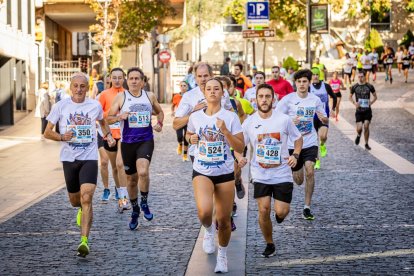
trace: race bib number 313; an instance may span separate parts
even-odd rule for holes
[[[199,146],[198,144],[199,152],[199,160],[207,162],[225,161],[224,160],[224,146],[222,141],[209,142],[205,141],[199,141]]]
[[[130,112],[128,118],[129,127],[132,128],[140,128],[147,127],[150,125],[151,121],[151,115],[149,111],[142,111],[140,112]]]
[[[73,136],[70,142],[75,143],[91,143],[92,141],[92,126],[90,125],[68,125],[67,127],[67,131],[71,131],[73,132]]]

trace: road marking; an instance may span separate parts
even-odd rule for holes
[[[341,255],[333,256],[321,257],[306,259],[295,259],[291,260],[279,261],[263,264],[266,266],[270,266],[274,267],[275,266],[280,267],[287,266],[304,265],[321,264],[335,262],[347,261],[351,261],[370,258],[381,257],[393,257],[407,255],[414,255],[414,249],[399,249],[397,250],[393,250],[382,252],[378,252],[366,253],[350,255]]]
[[[400,174],[414,174],[414,164],[405,159],[397,154],[378,143],[374,140],[370,139],[369,144],[372,149],[368,152],[386,165]],[[350,139],[354,141],[356,136],[356,132],[355,127],[346,121],[343,117],[339,116],[339,121],[337,122],[331,121],[338,129]],[[364,149],[364,138],[362,133],[361,140],[359,146]]]

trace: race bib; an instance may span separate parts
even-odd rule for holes
[[[358,104],[359,102],[360,107],[365,108],[369,108],[369,99],[358,99]]]
[[[315,108],[313,107],[298,107],[297,112],[296,112],[298,117],[309,118],[313,118],[315,113]]]
[[[256,161],[263,164],[271,165],[280,164],[281,162],[281,149],[280,145],[268,145],[258,144],[256,148]]]
[[[224,145],[222,141],[209,142],[205,141],[199,141],[198,146],[199,153],[198,155],[198,159],[202,161],[209,162],[224,161]]]
[[[403,64],[405,65],[409,65],[410,64],[409,60],[403,60]]]
[[[297,115],[299,118],[299,122],[296,126],[303,136],[304,135],[311,133],[313,126],[313,119],[315,112],[315,108],[313,107],[298,107],[297,111]]]
[[[331,87],[333,91],[337,91],[340,90],[340,85],[338,84],[331,84]]]
[[[128,121],[130,129],[131,128],[140,128],[147,127],[150,125],[151,121],[151,115],[149,111],[142,111],[138,112],[130,112],[128,116]]]
[[[387,59],[387,63],[390,64],[394,63],[393,62],[393,60],[394,59],[391,58]]]
[[[116,122],[114,123],[109,125],[110,129],[113,130],[119,130],[120,128],[120,122]]]
[[[91,143],[92,141],[92,126],[90,125],[67,125],[67,131],[72,131],[73,135],[72,139],[69,141],[72,143],[80,143],[78,144],[85,143]]]

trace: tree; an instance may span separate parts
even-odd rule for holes
[[[414,41],[414,36],[411,30],[408,30],[405,35],[404,35],[400,44],[401,46],[405,46],[408,50],[409,45],[410,47],[410,42],[413,41]]]

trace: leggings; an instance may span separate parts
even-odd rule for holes
[[[41,134],[43,135],[45,131],[46,127],[48,123],[48,122],[46,118],[46,117],[42,118],[41,119]]]
[[[185,126],[181,128],[176,131],[177,136],[177,140],[179,144],[182,144],[184,141],[184,146],[188,146],[188,142],[185,138],[185,135],[187,130],[187,126]]]

